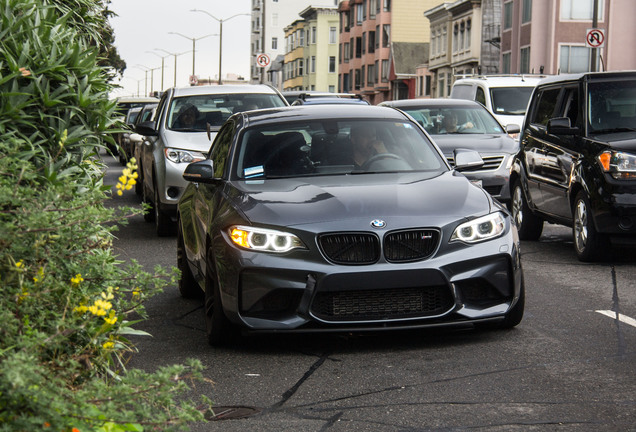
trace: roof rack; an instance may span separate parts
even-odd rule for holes
[[[324,93],[302,93],[298,95],[298,99],[306,100],[309,98],[332,97],[339,98],[347,98],[358,99],[362,100],[362,96],[358,94],[348,93],[334,93],[326,92]]]

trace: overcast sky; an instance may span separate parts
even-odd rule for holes
[[[192,37],[196,39],[195,74],[202,78],[218,79],[219,63],[219,22],[204,13],[190,11],[197,8],[206,11],[223,22],[222,79],[226,78],[227,74],[237,74],[249,80],[250,66],[250,41],[251,17],[236,14],[251,14],[251,0],[111,0],[110,9],[118,15],[110,20],[115,32],[115,45],[127,65],[124,77],[119,83],[122,87],[114,96],[131,95],[144,95],[146,84],[146,69],[156,69],[152,72],[153,90],[161,90],[161,63],[164,56],[163,88],[166,89],[174,85],[174,56],[156,49],[162,49],[170,53],[184,54],[177,56],[177,86],[188,85],[188,79],[192,72]],[[147,71],[147,88],[150,93],[151,72]],[[181,33],[183,36],[168,33]]]

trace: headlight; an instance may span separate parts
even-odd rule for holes
[[[199,161],[205,159],[205,155],[199,152],[183,150],[171,148],[165,148],[165,155],[167,159],[175,163],[189,163]]]
[[[456,228],[451,237],[450,241],[460,241],[468,243],[475,243],[495,238],[501,235],[505,229],[505,220],[503,215],[499,212],[497,212],[463,223]]]
[[[231,241],[236,245],[242,248],[256,251],[260,251],[282,253],[290,251],[294,249],[307,249],[299,238],[293,234],[280,231],[244,226],[231,226],[228,231]]]
[[[616,179],[624,179],[629,180],[636,179],[636,155],[623,152],[607,151],[600,154],[598,157],[599,162],[604,172],[608,173]]]

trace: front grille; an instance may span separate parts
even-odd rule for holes
[[[462,172],[470,172],[493,171],[498,170],[505,158],[505,155],[491,156],[485,156],[481,155],[482,159],[484,163],[483,166],[477,168],[471,169],[466,169]],[[451,167],[454,167],[454,157],[447,157],[447,160]]]
[[[411,261],[423,259],[430,257],[436,249],[441,234],[437,230],[423,229],[424,230],[403,231],[390,233],[385,237],[384,246],[384,254],[387,261],[392,262],[398,262]]]
[[[376,262],[379,258],[380,254],[379,240],[377,236],[369,233],[337,233],[333,234],[327,234],[320,236],[319,243],[321,250],[330,261],[340,264],[368,264]]]
[[[332,292],[318,292],[312,304],[311,311],[317,318],[327,321],[365,321],[401,319],[432,316],[439,315],[449,310],[455,304],[449,289],[445,286],[434,286],[432,287],[368,290],[363,290]]]

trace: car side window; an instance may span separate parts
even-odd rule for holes
[[[222,178],[224,174],[228,159],[234,132],[234,122],[228,122],[222,127],[212,145],[207,159],[213,160],[214,176],[216,178]]]
[[[548,120],[554,116],[559,93],[561,89],[559,88],[554,88],[552,89],[546,89],[540,91],[534,108],[532,112],[531,123],[540,125],[547,126]]]
[[[486,99],[484,90],[480,87],[477,87],[476,95],[475,96],[475,100],[480,103],[484,106],[486,106]]]
[[[577,122],[579,114],[579,107],[578,88],[574,87],[565,89],[566,92],[564,100],[565,101],[564,108],[564,116],[570,118],[570,126],[575,126]]]
[[[152,119],[155,123],[155,128],[159,129],[158,128],[160,123],[160,118],[163,112],[163,109],[167,102],[168,96],[167,98],[167,93],[164,93],[164,95],[162,95],[161,99],[157,107],[154,115]]]

